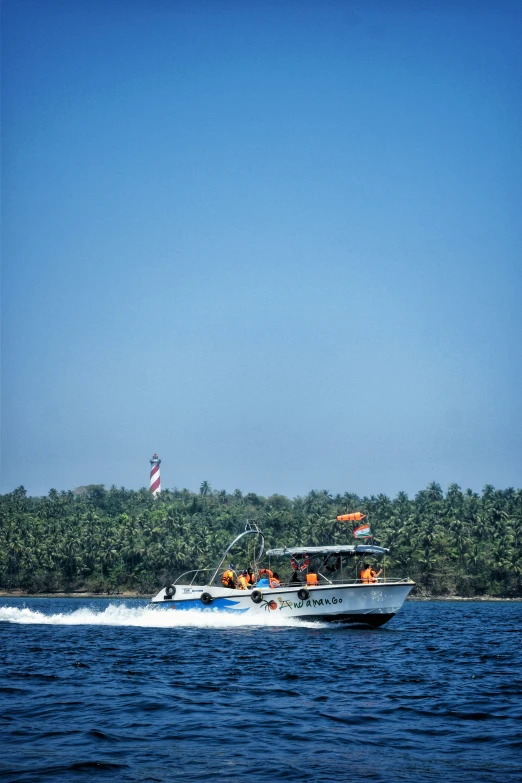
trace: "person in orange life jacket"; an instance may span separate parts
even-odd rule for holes
[[[269,577],[270,587],[272,588],[276,588],[281,586],[281,583],[278,574],[274,572],[272,577]]]
[[[235,589],[235,580],[233,566],[230,564],[223,574],[221,578],[222,585],[228,588]]]
[[[255,575],[251,567],[250,569],[250,566],[247,570],[247,580],[249,584],[249,585],[253,586],[255,584],[256,580]]]
[[[249,583],[247,577],[247,571],[243,570],[238,579],[237,589],[242,590],[248,590],[249,588]]]
[[[366,583],[372,583],[377,582],[377,579],[382,572],[382,568],[377,572],[374,571],[368,563],[365,563],[363,569],[360,574],[361,580]]]
[[[317,572],[313,567],[307,574],[306,577],[306,584],[309,586],[314,586],[319,584],[319,580]]]

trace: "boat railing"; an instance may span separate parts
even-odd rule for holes
[[[172,584],[184,584],[193,585],[199,574],[213,570],[214,569],[206,567],[192,570],[184,572],[173,581]],[[330,579],[320,573],[319,587],[328,585],[337,586],[345,585],[368,584],[365,580],[359,579]],[[388,578],[378,577],[370,584],[391,584],[402,583],[410,581],[407,577],[403,578]],[[297,582],[287,581],[282,580],[281,587],[310,587],[305,580]],[[190,575],[192,575],[190,581],[181,581]]]
[[[402,584],[411,581],[408,577],[399,577],[389,578],[377,577],[374,581],[370,582],[360,579],[330,579],[326,577],[320,579],[317,586],[322,587],[330,585],[335,586],[366,584]],[[312,587],[307,584],[305,579],[301,582],[291,581],[281,581],[281,587]],[[321,578],[324,575],[320,574]]]
[[[369,584],[393,584],[402,583],[410,581],[408,577],[377,577]],[[366,584],[370,583],[366,580],[360,579],[355,579],[351,581],[355,584]],[[334,583],[338,584],[345,583],[346,580],[335,580]]]
[[[185,572],[179,576],[174,580],[173,584],[177,584],[185,577],[191,574],[193,575],[191,581],[187,584],[192,585],[198,574],[208,571],[212,570],[212,568],[208,567],[206,568],[201,568]],[[186,584],[186,582],[183,583]]]

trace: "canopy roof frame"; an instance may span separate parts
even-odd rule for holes
[[[350,544],[341,544],[339,545],[303,547],[288,547],[271,549],[266,552],[266,556],[273,557],[302,556],[306,555],[311,556],[321,556],[335,554],[353,556],[360,555],[383,555],[388,554],[390,549],[374,545]]]

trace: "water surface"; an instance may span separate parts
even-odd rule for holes
[[[293,619],[274,627],[264,617],[247,626],[245,619],[150,608],[145,601],[88,599],[0,599],[0,734],[2,738],[0,780],[21,783],[61,781],[120,781],[136,783],[214,780],[285,781],[446,781],[520,781],[522,752],[522,603],[407,602],[395,618],[381,629],[355,629],[333,624],[303,624]]]

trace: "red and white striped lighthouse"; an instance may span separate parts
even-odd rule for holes
[[[161,460],[159,459],[157,454],[155,453],[150,461],[151,466],[150,477],[150,493],[155,496],[161,492],[160,467]]]

